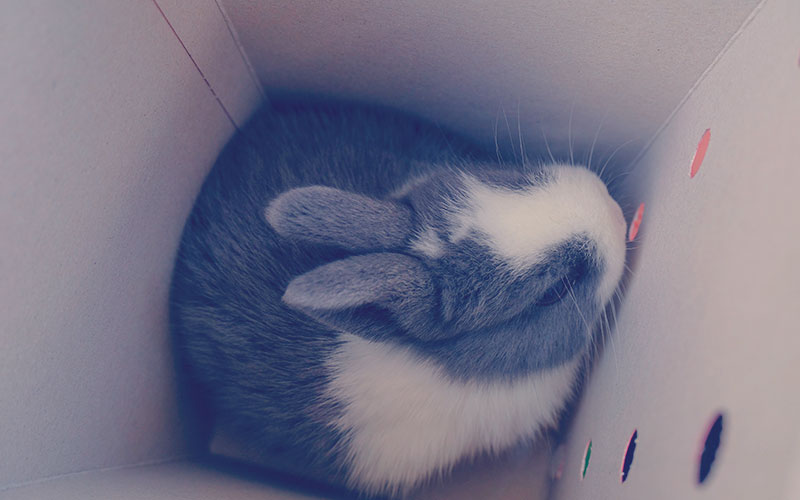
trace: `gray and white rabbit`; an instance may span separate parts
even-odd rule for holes
[[[418,119],[387,109],[343,103],[284,102],[260,110],[225,148],[204,184],[182,235],[171,289],[171,319],[182,364],[207,399],[215,420],[288,472],[368,494],[403,494],[451,469],[457,462],[485,453],[501,452],[552,427],[573,392],[582,360],[591,349],[591,334],[622,276],[626,250],[624,217],[601,180],[586,168],[564,164],[502,165],[465,140]]]

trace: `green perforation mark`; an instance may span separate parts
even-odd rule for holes
[[[592,441],[590,440],[587,445],[584,456],[581,474],[581,480],[585,477],[590,459],[591,455],[592,447]]]

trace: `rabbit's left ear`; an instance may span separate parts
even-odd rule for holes
[[[331,245],[354,251],[364,251],[401,248],[412,232],[412,216],[410,208],[396,202],[382,200],[323,186],[311,186],[290,190],[281,194],[269,204],[265,212],[266,219],[279,235],[289,239],[311,243]]]
[[[392,253],[375,253],[350,257],[321,266],[296,278],[289,283],[282,300],[285,304],[337,329],[373,339],[396,335],[402,333],[426,341],[439,339],[449,335],[436,325],[436,288],[428,271],[419,260],[402,254]]]

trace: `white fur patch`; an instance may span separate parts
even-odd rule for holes
[[[432,361],[422,359],[407,348],[364,339],[351,334],[343,334],[343,344],[330,361],[333,376],[327,395],[343,404],[343,414],[334,425],[349,436],[348,459],[351,464],[350,485],[371,492],[403,492],[431,476],[449,469],[458,461],[483,452],[498,452],[515,444],[522,439],[535,437],[543,428],[553,425],[566,400],[572,392],[579,361],[510,382],[462,381],[453,379]]]
[[[542,260],[548,249],[578,234],[586,234],[596,243],[600,257],[605,264],[604,277],[598,287],[598,301],[604,305],[610,298],[623,272],[625,256],[625,221],[620,208],[610,196],[605,185],[594,173],[585,168],[566,165],[554,165],[548,168],[548,182],[522,190],[513,190],[487,185],[468,175],[463,176],[467,193],[462,206],[451,209],[452,241],[457,242],[475,230],[497,257],[503,260],[514,270],[523,271]]]
[[[435,231],[431,228],[427,228],[411,241],[410,248],[431,258],[438,258],[442,256],[444,252],[443,243]]]

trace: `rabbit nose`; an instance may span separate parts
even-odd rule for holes
[[[607,208],[610,214],[610,217],[614,222],[619,233],[624,234],[627,228],[627,224],[623,213],[621,208],[613,198],[608,194],[606,201]]]

